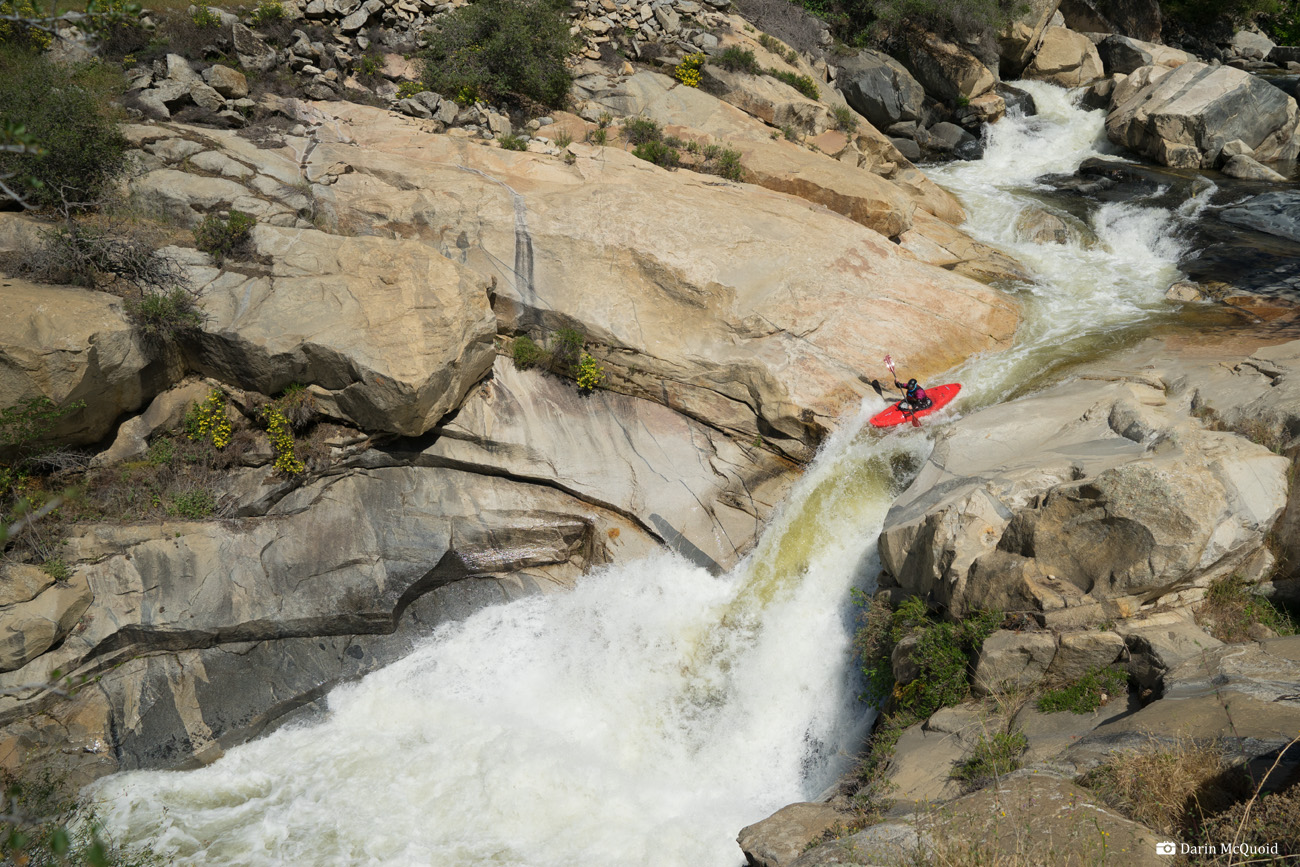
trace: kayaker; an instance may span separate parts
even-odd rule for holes
[[[914,412],[928,408],[932,405],[932,401],[927,395],[925,390],[919,386],[918,380],[912,378],[905,385],[895,379],[894,385],[898,388],[905,391],[905,399],[896,405],[899,410],[905,412]]]

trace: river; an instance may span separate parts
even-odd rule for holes
[[[871,590],[879,568],[874,544],[889,505],[929,451],[928,434],[952,412],[919,430],[879,434],[863,423],[885,404],[873,395],[826,443],[748,557],[728,574],[713,576],[668,553],[586,576],[572,592],[526,598],[444,626],[404,660],[330,694],[328,713],[236,748],[212,765],[190,772],[130,772],[103,779],[89,788],[111,833],[186,865],[527,865],[533,867],[735,867],[745,862],[735,842],[737,831],[787,803],[814,798],[848,768],[871,721],[852,660],[853,588]],[[1009,117],[991,128],[985,159],[931,168],[931,177],[961,197],[971,215],[965,230],[1021,259],[1038,281],[1017,290],[1025,316],[1012,349],[970,361],[951,376],[965,385],[957,412],[1005,400],[1079,358],[1096,355],[1171,316],[1163,291],[1178,276],[1179,226],[1199,206],[1194,202],[1180,214],[1136,203],[1106,204],[1083,215],[1097,240],[1045,246],[1019,240],[1013,228],[1021,211],[1044,200],[1033,179],[1047,172],[1072,172],[1084,158],[1106,151],[1101,112],[1081,112],[1063,90],[1025,82],[1039,104],[1036,118]]]

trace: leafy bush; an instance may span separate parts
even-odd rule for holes
[[[399,83],[396,95],[398,99],[404,99],[409,98],[428,89],[421,81],[404,81]]]
[[[217,507],[215,499],[212,493],[205,489],[197,489],[180,493],[172,497],[166,509],[168,516],[196,520],[208,517],[214,514]]]
[[[365,54],[359,60],[357,66],[357,71],[364,76],[371,76],[376,75],[383,69],[383,58],[377,54]]]
[[[194,232],[197,249],[212,254],[219,265],[229,255],[246,243],[256,222],[255,217],[240,211],[232,209],[224,219],[215,214],[208,214],[202,223]]]
[[[126,304],[127,312],[145,337],[157,341],[171,341],[195,331],[203,324],[203,317],[197,305],[193,294],[181,288],[174,288],[169,290],[145,292],[140,299],[129,299]]]
[[[20,49],[6,48],[0,51],[0,128],[21,127],[43,148],[39,154],[0,152],[0,175],[13,174],[17,193],[28,196],[34,204],[82,209],[98,202],[125,167],[127,142],[116,127],[116,109],[112,100],[121,93],[124,85],[120,72],[94,62],[72,66],[55,63],[43,55]]]
[[[978,788],[997,778],[1004,776],[1022,767],[1020,758],[1028,747],[1028,738],[1023,732],[994,732],[991,737],[981,735],[971,755],[956,766],[951,774],[954,778],[964,781],[967,789]]]
[[[208,6],[204,5],[197,7],[195,12],[192,17],[192,21],[196,27],[202,30],[219,28],[221,24],[221,16]]]
[[[857,117],[852,110],[845,106],[834,106],[832,111],[836,124],[836,128],[849,135],[857,131],[858,125],[858,121]]]
[[[604,127],[589,131],[587,137],[590,142],[599,146],[606,146],[608,132]]]
[[[643,117],[634,117],[625,121],[623,127],[623,135],[630,144],[637,145],[644,144],[649,142],[662,140],[663,134],[660,126],[654,119]]]
[[[761,73],[761,68],[753,51],[736,46],[730,46],[722,51],[713,61],[714,64],[729,71],[756,74]]]
[[[53,38],[49,33],[29,26],[22,21],[8,20],[0,20],[0,45],[15,45],[40,50],[48,48]],[[8,19],[12,17],[34,21],[47,17],[47,12],[38,6],[37,0],[0,0],[0,15]]]
[[[706,61],[706,56],[702,53],[695,53],[686,56],[683,61],[674,68],[674,77],[685,86],[692,87],[698,87],[702,78],[702,69]]]
[[[817,85],[810,77],[789,71],[772,69],[767,69],[766,74],[779,80],[789,85],[810,99],[817,100],[820,94]]]
[[[569,32],[568,3],[558,0],[481,0],[455,10],[441,19],[441,27],[429,37],[424,80],[436,91],[481,99],[521,105],[529,101],[556,108],[563,106],[572,80],[564,61],[575,44]]]
[[[514,340],[512,347],[512,356],[515,367],[520,370],[525,370],[539,363],[544,354],[544,350],[534,341],[526,335],[522,335]]]
[[[260,0],[250,19],[254,27],[264,27],[278,22],[284,19],[286,15],[283,5],[277,0]]]
[[[947,36],[1000,30],[1009,21],[1019,7],[999,0],[846,0],[835,7],[835,23],[845,41],[857,44],[898,30],[900,25],[915,26]]]
[[[740,151],[731,149],[723,148],[711,162],[706,160],[703,170],[709,173],[715,174],[728,180],[739,181],[743,179],[744,172],[741,162],[742,155]]]
[[[1046,690],[1036,703],[1038,710],[1045,713],[1068,711],[1077,714],[1085,714],[1093,712],[1113,696],[1123,693],[1126,689],[1128,674],[1122,670],[1106,667],[1089,670],[1076,681],[1063,687]]]
[[[71,574],[69,569],[65,562],[60,558],[51,558],[42,564],[41,569],[52,579],[60,582],[67,581]]]
[[[636,157],[666,168],[672,168],[680,165],[680,154],[675,148],[662,141],[648,141],[635,147],[632,152]]]
[[[500,135],[497,140],[500,145],[503,149],[518,151],[527,151],[527,142],[523,137],[512,135]]]
[[[554,335],[551,357],[556,364],[560,365],[563,371],[572,370],[579,362],[585,343],[585,335],[579,330],[569,327],[564,327],[557,330]]]
[[[595,358],[588,354],[584,353],[578,366],[576,378],[577,385],[583,392],[590,392],[597,388],[605,379],[604,368],[598,364]]]

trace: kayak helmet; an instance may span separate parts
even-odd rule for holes
[[[907,387],[910,389],[914,389],[918,387],[918,381],[914,378],[908,380]]]

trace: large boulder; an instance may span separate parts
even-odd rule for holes
[[[1258,195],[1223,210],[1219,215],[1221,220],[1300,243],[1300,193],[1293,190],[1284,190]]]
[[[85,406],[60,418],[48,435],[49,440],[76,445],[95,443],[111,431],[121,414],[135,410],[180,377],[180,366],[173,354],[152,351],[127,317],[121,297],[70,287],[39,285],[14,277],[0,276],[5,302],[5,315],[0,318],[0,408],[14,407],[42,397],[62,406],[81,401]]]
[[[68,635],[90,605],[91,593],[84,575],[79,573],[57,582],[35,567],[16,563],[4,567],[5,594],[0,599],[0,672],[11,671],[22,667]]]
[[[641,529],[693,561],[715,572],[732,566],[746,553],[789,485],[784,463],[764,450],[743,447],[717,431],[652,402],[602,390],[584,396],[569,381],[535,371],[521,371],[503,357],[498,359],[491,378],[470,393],[456,415],[438,428],[436,441],[419,451],[391,447],[364,455],[359,462],[366,466],[410,465],[451,466],[484,474],[540,481],[557,479],[566,490],[636,521]]]
[[[321,181],[319,197],[342,225],[411,227],[423,243],[495,279],[494,304],[500,330],[542,337],[562,327],[579,327],[608,373],[610,388],[661,402],[751,442],[756,437],[789,453],[805,455],[848,406],[856,406],[867,387],[858,380],[886,351],[871,333],[898,343],[887,322],[896,316],[908,319],[907,333],[926,345],[914,355],[939,370],[1011,332],[1015,309],[995,291],[910,258],[877,232],[798,198],[686,171],[667,172],[616,147],[571,146],[576,163],[478,146],[457,138],[414,134],[407,120],[362,106],[332,102],[328,108],[356,121],[350,127],[361,147],[325,142],[315,148],[307,172]],[[684,86],[680,100],[729,117],[735,108]],[[765,146],[782,146],[832,167],[837,162],[768,137]],[[917,327],[917,309],[945,310],[928,325]],[[850,211],[866,200],[845,194],[837,204]],[[907,300],[874,296],[898,290]],[[651,108],[673,117],[662,101]]]
[[[1255,150],[1255,159],[1264,162],[1292,159],[1300,152],[1300,136],[1296,135],[1300,118],[1295,100],[1262,79],[1234,68],[1191,62],[1172,70],[1156,66],[1141,67],[1116,89],[1106,126],[1109,140],[1171,167],[1213,167],[1226,144],[1238,139]]]
[[[907,48],[902,59],[905,66],[933,98],[949,103],[970,100],[994,88],[998,79],[986,66],[969,51],[928,31],[911,31],[907,39]]]
[[[1164,45],[1143,41],[1120,35],[1110,35],[1097,44],[1097,49],[1107,75],[1129,74],[1141,67],[1154,65],[1174,68],[1196,60],[1195,55]]]
[[[1162,15],[1158,0],[1062,0],[1059,8],[1067,26],[1079,32],[1116,34],[1150,42],[1160,41],[1162,30]]]
[[[741,830],[736,841],[753,867],[786,867],[813,843],[819,840],[823,833],[845,822],[846,815],[825,804],[817,803],[797,803],[788,805],[769,817]]]
[[[900,62],[881,52],[865,49],[853,55],[836,59],[837,71],[836,84],[851,107],[879,129],[886,129],[896,123],[919,120],[922,116],[925,89]]]
[[[1035,0],[1022,6],[1023,11],[1006,25],[998,34],[998,44],[1000,59],[1000,75],[1005,79],[1015,78],[1024,69],[1037,50],[1045,32],[1061,4],[1061,0]]]
[[[1022,75],[1026,79],[1047,81],[1065,87],[1079,87],[1087,84],[1103,75],[1102,62],[1095,45],[1084,35],[1063,27],[1051,27],[1044,33],[1040,46]]]
[[[1169,394],[1154,380],[1110,375],[1114,381],[1078,380],[1032,397],[980,411],[959,421],[937,445],[915,482],[893,505],[881,530],[880,553],[886,576],[881,585],[902,594],[924,596],[959,618],[978,608],[1039,611],[1049,623],[1085,622],[1130,615],[1158,599],[1231,573],[1256,552],[1287,500],[1287,460],[1243,438],[1202,428],[1190,415],[1191,393]]]
[[[488,372],[495,357],[495,322],[488,301],[489,281],[422,242],[375,237],[341,237],[314,230],[292,230],[257,225],[251,239],[254,254],[269,262],[269,274],[254,276],[208,268],[192,269],[203,288],[206,320],[192,352],[194,367],[218,379],[271,395],[293,382],[313,385],[321,410],[365,429],[415,436],[425,432],[459,404],[468,389]]]

